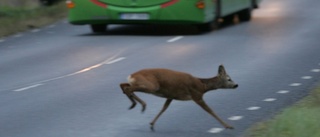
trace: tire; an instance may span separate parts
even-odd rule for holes
[[[215,29],[218,29],[219,27],[219,21],[218,21],[220,17],[221,9],[221,0],[216,0],[216,10],[214,12],[216,13],[214,13],[216,17],[211,21],[207,23],[197,25],[198,30],[202,32],[209,32]]]
[[[105,24],[92,24],[90,25],[91,27],[92,32],[97,33],[102,33],[107,31],[107,25]]]
[[[54,2],[54,0],[39,0],[40,4],[44,6],[51,6]]]
[[[209,32],[213,30],[218,28],[218,23],[216,19],[207,23],[201,24],[200,23],[197,27],[200,32]]]
[[[235,15],[233,14],[223,17],[223,23],[226,24],[230,24],[234,23],[234,19]]]
[[[247,9],[242,10],[238,12],[238,15],[239,21],[243,22],[250,21],[251,20],[252,12],[251,8],[247,8]]]
[[[254,9],[260,8],[259,7],[257,1],[258,0],[252,0],[252,4]]]

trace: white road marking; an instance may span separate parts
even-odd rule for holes
[[[294,87],[301,86],[303,84],[299,83],[293,83],[288,86],[290,86]]]
[[[229,117],[228,119],[233,121],[240,120],[244,117],[242,116],[231,116],[233,117]]]
[[[120,57],[113,60],[109,61],[108,61],[105,63],[103,64],[109,64],[107,65],[112,64],[118,62],[127,58],[123,57]]]
[[[29,86],[18,89],[12,91],[18,92],[27,90],[38,87],[44,85],[40,83],[41,84],[36,84]]]
[[[274,98],[267,98],[262,101],[268,102],[272,102],[277,100]]]
[[[207,131],[210,133],[219,133],[223,131],[225,129],[223,128],[211,128],[211,129]]]
[[[4,42],[5,40],[4,39],[0,39],[0,43]]]
[[[312,69],[311,72],[320,72],[320,69]]]
[[[46,28],[52,28],[56,26],[57,25],[51,25]]]
[[[17,38],[24,36],[21,34],[17,34],[12,37]]]
[[[40,31],[40,29],[34,29],[30,31],[33,33],[35,33]]]
[[[170,42],[174,42],[178,40],[183,38],[183,36],[178,36],[176,37],[175,37],[171,39],[170,39],[166,42],[172,43]]]
[[[253,107],[248,107],[247,110],[258,110],[262,107],[255,106],[251,106]]]
[[[312,79],[312,76],[304,76],[302,77],[300,78],[302,79],[306,79],[304,80]]]
[[[108,64],[112,64],[120,61],[127,58],[123,57],[121,57],[114,59],[119,54],[120,54],[120,51],[119,53],[104,61],[101,63],[88,67],[76,72],[61,76],[52,78],[51,79],[41,80],[43,81],[34,82],[33,84],[29,84],[33,86],[30,86],[14,90],[12,91],[22,91],[37,87],[43,85],[48,82],[57,80],[69,77],[86,72],[91,70],[102,66],[103,65]],[[40,83],[42,84],[37,84]]]
[[[71,76],[77,74],[83,73],[91,70],[95,68],[97,68],[101,66],[102,66],[102,64],[98,64],[93,66],[92,66],[81,70],[71,74],[70,74],[66,76]]]
[[[285,90],[281,90],[276,93],[282,94],[286,94],[290,92],[291,91]]]

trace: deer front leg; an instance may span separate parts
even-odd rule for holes
[[[230,126],[227,124],[214,113],[207,105],[203,99],[194,100],[196,99],[193,100],[199,105],[207,112],[215,118],[227,129],[235,129],[231,126]]]
[[[154,130],[154,124],[155,124],[157,120],[161,115],[168,107],[172,101],[172,99],[167,99],[163,107],[159,113],[157,115],[152,121],[150,124],[151,126],[150,127],[153,132]]]

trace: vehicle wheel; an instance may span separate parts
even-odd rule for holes
[[[209,32],[213,30],[218,28],[218,22],[215,18],[215,20],[208,22],[209,23],[200,24],[197,26],[198,30],[202,32]]]
[[[107,28],[107,25],[105,24],[91,24],[91,26],[90,24],[91,28],[94,33],[99,33],[106,32]]]
[[[243,10],[239,12],[238,11],[238,15],[239,21],[243,21],[241,22],[246,21],[250,21],[251,19],[251,8],[248,8]]]
[[[44,6],[49,6],[53,4],[53,0],[39,0],[40,4]]]
[[[236,15],[233,14],[223,17],[223,23],[226,24],[232,24],[234,21],[234,16]]]

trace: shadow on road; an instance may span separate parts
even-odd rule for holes
[[[212,30],[214,31],[205,32],[201,32],[196,26],[192,25],[109,25],[107,31],[105,32],[97,33],[89,32],[85,34],[81,34],[78,36],[95,36],[122,35],[130,35],[151,36],[166,36],[187,35],[202,35],[208,33],[209,33],[233,26],[234,25],[239,24],[236,22],[232,22],[234,23],[220,23],[218,29]]]

